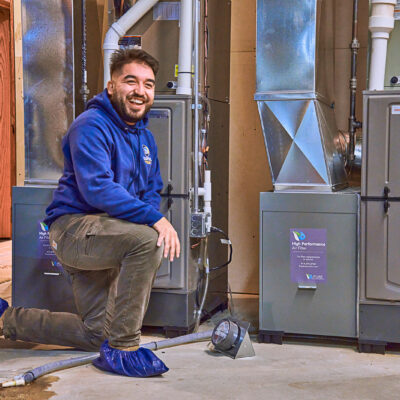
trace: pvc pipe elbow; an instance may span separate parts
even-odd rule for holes
[[[107,82],[111,79],[110,74],[110,62],[112,53],[119,49],[119,44],[120,33],[118,32],[118,28],[117,23],[114,23],[107,32],[104,40],[103,47],[104,52],[103,61],[104,68],[103,83],[104,88],[107,86]]]
[[[117,21],[113,23],[107,33],[103,44],[104,54],[104,76],[103,80],[105,88],[110,78],[110,74],[109,70],[111,54],[120,48],[118,44],[120,37],[124,36],[128,30],[138,22],[159,0],[139,0]]]
[[[116,23],[114,23],[107,32],[104,41],[103,46],[103,50],[114,50],[114,51],[119,49],[119,47],[118,43],[121,36],[117,30],[116,29]]]
[[[117,27],[122,31],[121,37],[142,18],[159,0],[139,0],[116,22],[119,26]]]

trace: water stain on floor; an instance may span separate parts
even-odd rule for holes
[[[38,379],[32,383],[25,386],[17,387],[4,388],[0,389],[0,400],[45,400],[49,399],[57,393],[48,390],[54,382],[58,381],[60,378],[53,376],[47,376]]]

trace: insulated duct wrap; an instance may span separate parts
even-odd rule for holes
[[[334,90],[334,63],[333,26],[334,4],[332,0],[257,0],[257,91],[255,97],[257,101],[275,190],[297,189],[304,190],[337,190],[347,185],[343,157],[337,145],[339,141],[333,108]]]

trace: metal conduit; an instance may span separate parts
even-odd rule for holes
[[[352,41],[350,45],[351,51],[351,67],[350,90],[350,105],[349,128],[349,136],[348,159],[350,164],[352,164],[355,158],[355,138],[357,129],[361,128],[362,125],[360,121],[357,121],[355,113],[356,113],[356,101],[357,79],[357,60],[358,50],[361,46],[357,37],[358,31],[358,0],[353,0],[353,18],[352,37]]]
[[[195,30],[194,28],[195,35],[194,42],[195,64],[194,85],[195,89],[194,110],[194,211],[195,213],[199,211],[199,193],[198,195],[199,187],[199,42],[199,2],[196,0],[194,0],[194,18]]]
[[[87,32],[86,25],[87,27],[86,20],[86,0],[81,0],[82,16],[81,20],[82,28],[82,65],[81,63],[82,71],[82,84],[80,92],[82,96],[83,108],[86,109],[88,98],[89,93],[87,82]]]

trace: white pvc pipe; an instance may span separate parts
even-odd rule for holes
[[[178,94],[191,95],[192,93],[191,85],[192,65],[192,48],[193,36],[192,31],[193,13],[192,0],[181,0],[180,17],[179,53],[178,62],[178,84],[176,92]]]
[[[103,46],[104,54],[104,87],[106,87],[107,83],[110,79],[110,61],[112,53],[119,49],[118,40],[119,42],[120,37],[124,36],[128,30],[136,24],[159,0],[140,0],[132,6],[119,20],[112,24],[112,25],[106,34]]]
[[[369,90],[384,90],[384,80],[386,64],[387,46],[387,39],[383,38],[374,38],[372,47],[371,56],[371,63],[369,85]]]
[[[199,9],[200,5],[198,0],[193,0],[194,6],[194,53],[195,57],[194,68],[194,126],[194,196],[193,200],[194,206],[194,211],[196,214],[199,210],[199,200],[198,196],[199,180],[199,14],[200,16]]]
[[[207,215],[206,224],[207,232],[211,232],[212,220],[212,209],[211,205],[212,197],[211,171],[206,169],[204,179],[204,211]]]
[[[369,86],[369,90],[384,90],[384,82],[386,62],[387,44],[390,34],[394,27],[394,7],[397,3],[397,0],[372,0],[372,9],[369,24],[369,29],[371,32],[372,45],[370,67]]]
[[[208,207],[210,212],[211,210],[212,191],[211,182],[211,173],[210,169],[205,171],[204,182],[204,203],[205,201],[204,211],[209,211],[205,208]]]

